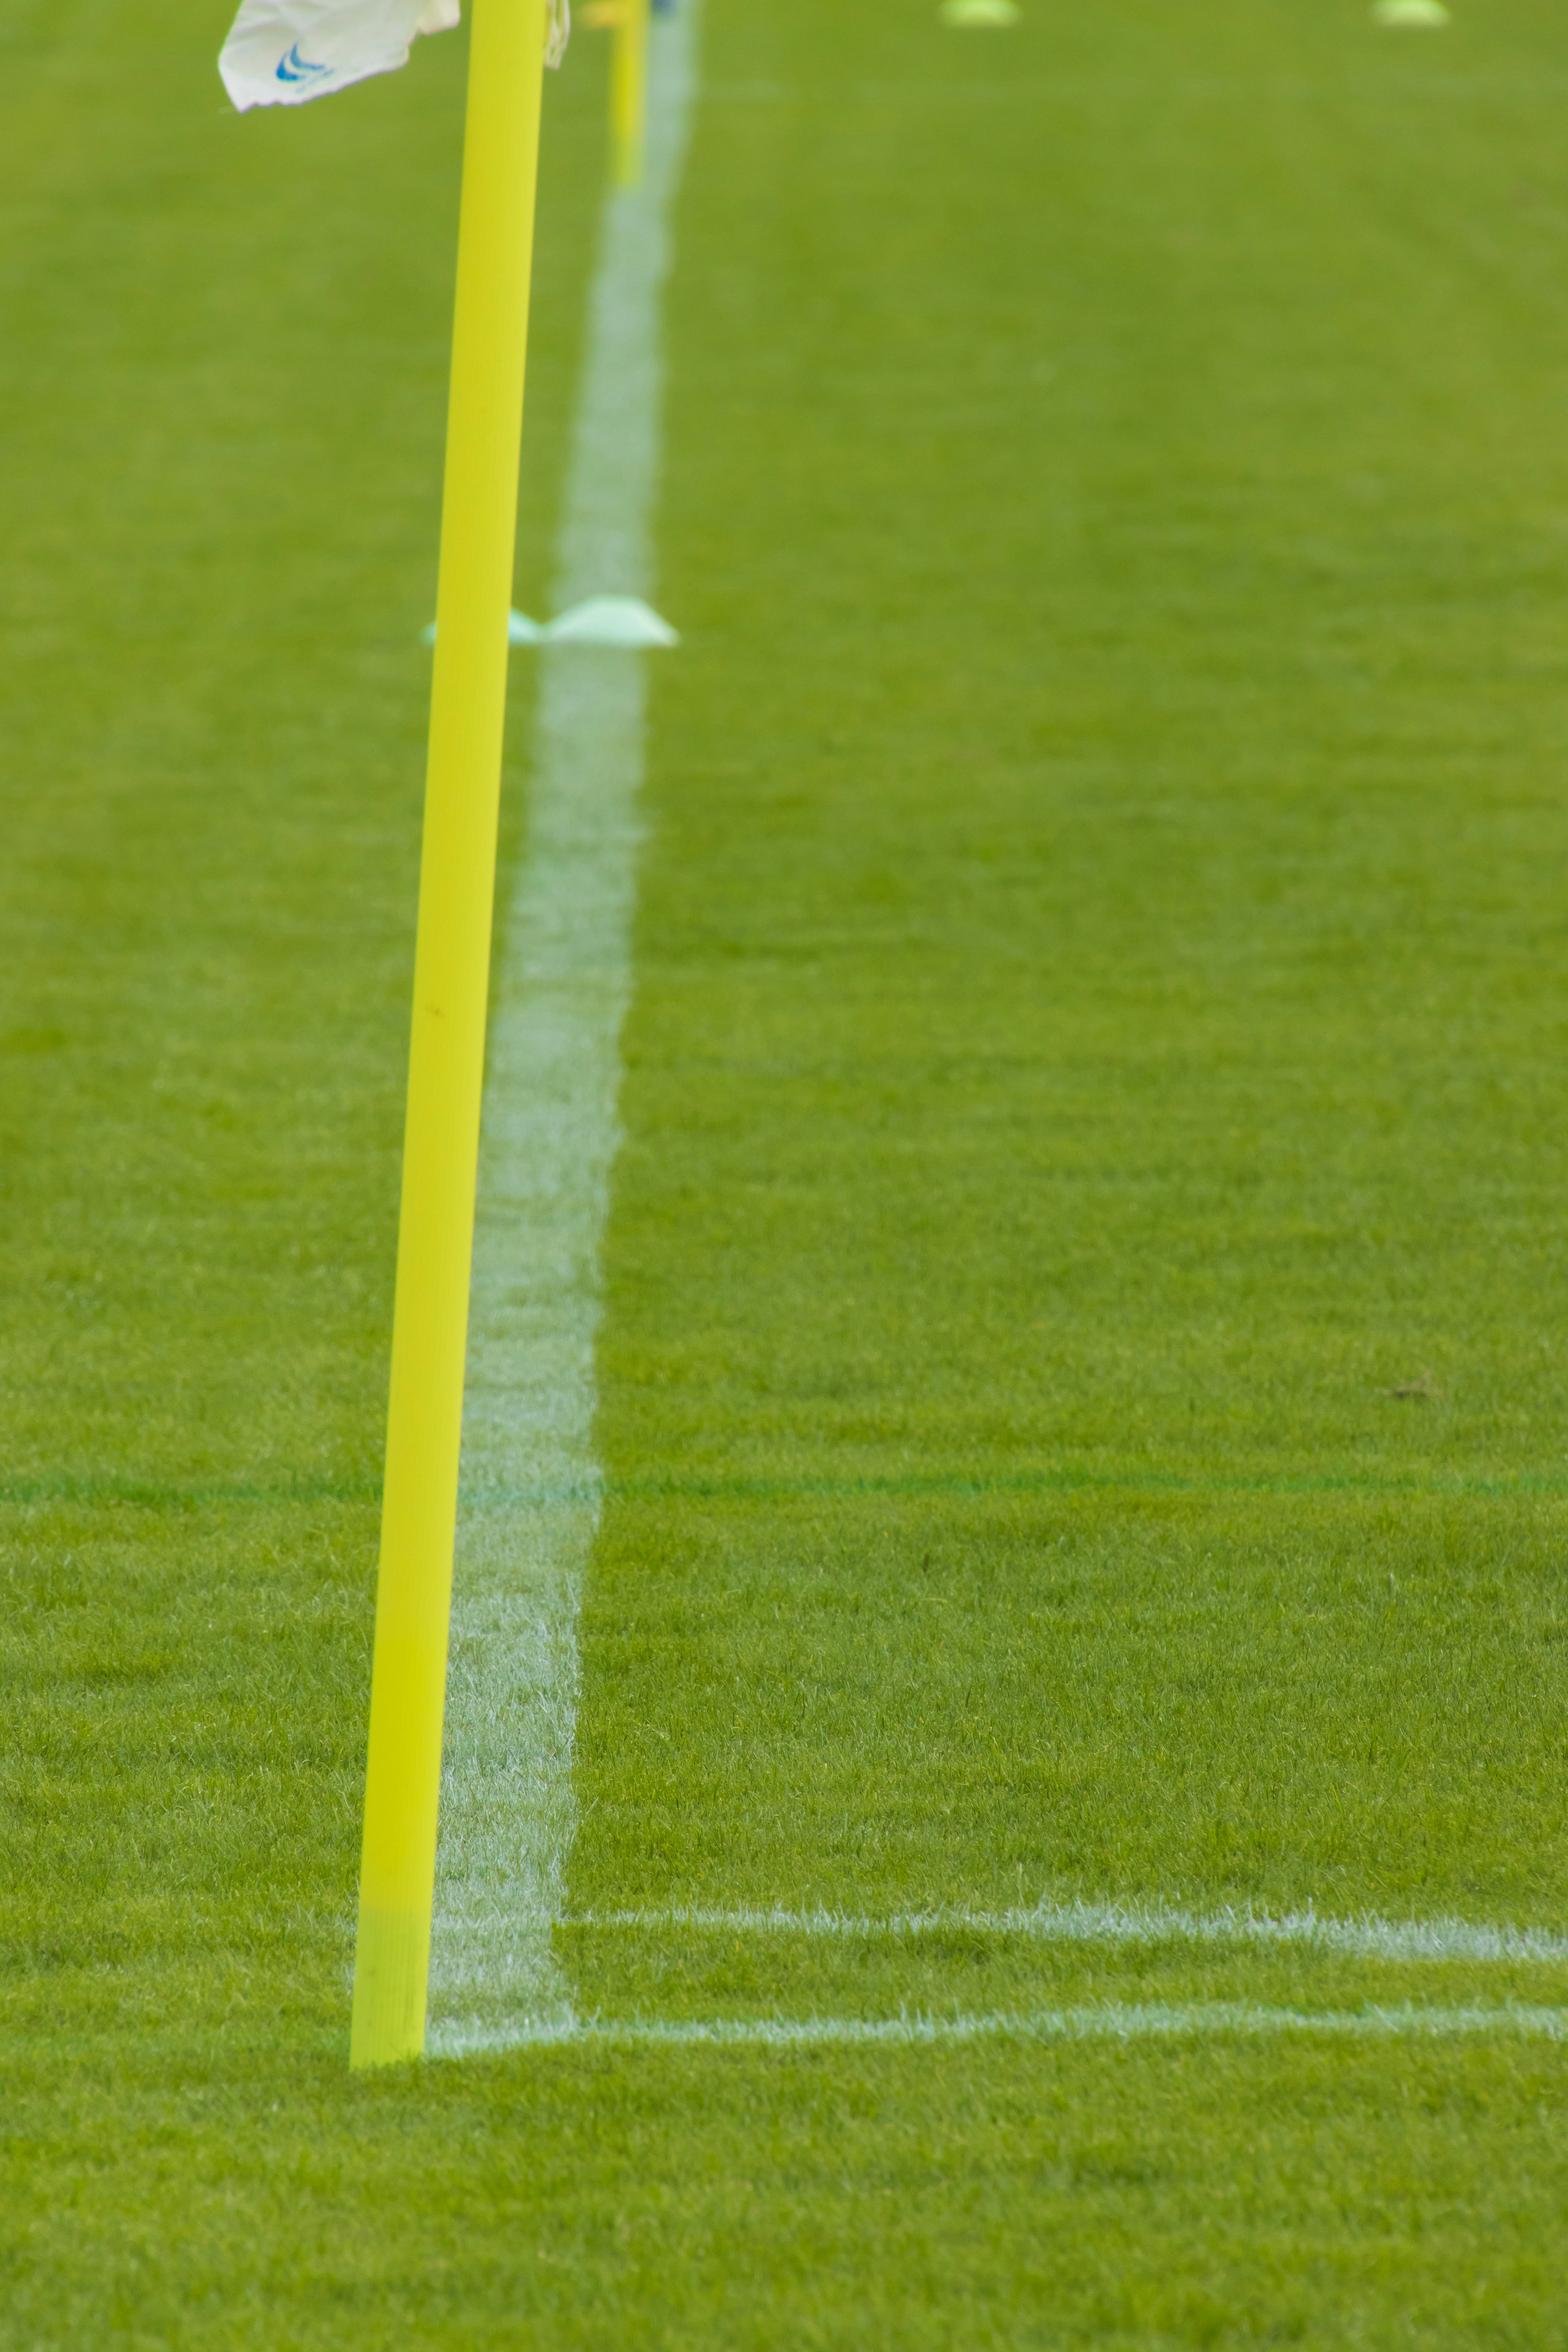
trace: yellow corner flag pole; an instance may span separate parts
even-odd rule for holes
[[[609,111],[614,180],[618,186],[640,186],[643,173],[647,99],[647,72],[650,0],[586,0],[582,20],[590,29],[609,29],[613,37],[609,82]]]
[[[474,0],[350,2063],[364,2068],[423,2053],[547,0]]]
[[[649,0],[620,0],[615,17],[611,72],[611,115],[616,181],[622,187],[639,186],[642,178],[645,137]]]

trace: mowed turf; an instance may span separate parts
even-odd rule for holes
[[[1227,1902],[1567,1927],[1563,917],[1568,48],[1544,5],[1465,10],[1441,34],[1392,33],[1352,5],[1033,6],[1006,34],[950,32],[923,5],[709,3],[703,98],[679,226],[658,604],[684,633],[659,658],[623,1144],[607,1246],[600,1436],[609,1501],[585,1603],[574,1909]],[[1096,2346],[1568,2343],[1564,2056],[1524,2041],[551,2052],[350,2080],[346,1958],[355,1867],[463,49],[289,121],[231,121],[210,73],[223,12],[15,6],[0,29],[6,2077],[0,2344]],[[913,1947],[574,1924],[559,1932],[580,2010],[607,2018],[875,2018],[1120,2000],[1297,2007],[1568,2000],[1568,1971],[957,1934]],[[519,602],[542,603],[601,173],[604,58],[584,35],[552,89]],[[530,677],[519,662],[506,820],[516,854]]]

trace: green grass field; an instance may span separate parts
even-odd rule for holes
[[[1107,2004],[1361,2014],[1568,2003],[1568,34],[1545,0],[1458,0],[1441,32],[1375,26],[1358,0],[1029,1],[1006,32],[952,31],[924,0],[707,0],[704,85],[676,226],[659,607],[685,641],[656,660],[624,1138],[605,1249],[598,1445],[607,1501],[585,1594],[571,1917],[555,1931],[580,2014],[616,2022],[1037,2013]],[[292,116],[234,118],[212,62],[229,11],[128,0],[8,0],[0,17],[0,2347],[1568,2347],[1568,2051],[1510,2032],[1174,2032],[1124,2040],[644,2047],[605,2038],[352,2078],[345,2066],[465,48],[422,43],[409,70]],[[549,90],[518,601],[544,609],[604,176],[603,45],[577,36]],[[692,1925],[675,1915],[994,1913],[1042,1901],[1463,1921],[1544,1932],[1502,1958],[994,1932],[832,1935]],[[515,863],[526,809],[532,668],[515,659],[502,859]]]

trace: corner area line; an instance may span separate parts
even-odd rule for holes
[[[956,1935],[1068,1944],[1303,1947],[1342,1957],[1378,1960],[1562,1965],[1568,1962],[1568,1936],[1551,1929],[1467,1921],[1455,1917],[1393,1919],[1370,1915],[1341,1919],[1307,1910],[1279,1914],[1229,1906],[1202,1914],[1155,1902],[1080,1901],[995,1910],[947,1906],[879,1916],[776,1906],[683,1907],[573,1912],[561,1924],[577,1928],[664,1934],[721,1934],[866,1941],[918,1939]]]
[[[601,1245],[619,1128],[620,1032],[629,997],[645,714],[644,653],[563,644],[542,648],[527,841],[503,924],[482,1124],[426,2046],[436,2055],[571,2032],[570,1996],[550,1947],[574,1826],[572,1786],[581,1580],[600,1514],[603,1478],[593,1451]],[[647,598],[652,587],[651,521],[659,467],[662,378],[660,307],[670,252],[669,225],[698,77],[699,0],[651,24],[645,183],[607,195],[558,549],[556,609],[606,593]]]
[[[542,2021],[521,2034],[489,2037],[479,2032],[445,2054],[471,2054],[514,2046],[757,2047],[784,2050],[831,2046],[924,2047],[989,2042],[1090,2042],[1300,2037],[1360,2042],[1413,2041],[1488,2037],[1561,2042],[1568,2040],[1568,2010],[1520,2005],[1395,2006],[1325,2011],[1245,2003],[1158,2004],[1110,2002],[1052,2011],[903,2015],[879,2019],[836,2018],[692,2020],[636,2019]]]

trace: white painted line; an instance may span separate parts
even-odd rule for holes
[[[846,1940],[909,1939],[961,1934],[1065,1943],[1152,1945],[1171,1942],[1238,1946],[1300,1946],[1345,1957],[1389,1960],[1568,1963],[1568,1936],[1550,1930],[1468,1922],[1454,1917],[1401,1920],[1365,1916],[1341,1920],[1309,1910],[1282,1914],[1230,1908],[1195,1913],[1158,1903],[1110,1902],[1058,1904],[997,1910],[945,1906],[884,1916],[779,1907],[635,1909],[573,1914],[569,1925],[657,1933],[692,1932],[835,1938]]]
[[[473,2054],[506,2047],[595,2044],[629,2047],[756,2046],[777,2049],[867,2045],[914,2047],[994,2041],[1067,2042],[1298,2036],[1368,2042],[1486,2037],[1568,2042],[1568,2010],[1512,2005],[1372,2007],[1352,2011],[1316,2011],[1240,2003],[1174,2005],[1104,2003],[1052,2011],[857,2018],[679,2020],[657,2019],[541,2021],[521,2033],[488,2035],[481,2028],[447,2044],[443,2054]]]
[[[645,655],[550,645],[542,648],[527,845],[509,908],[491,1023],[480,1165],[427,2042],[437,2053],[566,2027],[570,2001],[549,1941],[574,1826],[571,1773],[578,1684],[577,1629],[581,1578],[600,1514],[601,1474],[593,1451],[601,1243],[618,1132],[619,1037],[631,984],[630,955],[644,747]],[[650,530],[661,435],[661,299],[670,252],[669,217],[681,167],[698,71],[698,0],[652,25],[645,185],[607,197],[562,523],[555,603],[562,611],[601,594],[645,598],[653,587]]]

